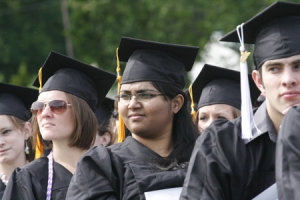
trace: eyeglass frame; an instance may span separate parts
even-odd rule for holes
[[[136,95],[124,94],[115,96],[116,100],[119,102],[123,104],[127,104],[131,101],[133,96],[137,97],[136,98],[136,101],[140,102],[138,103],[143,103],[148,102],[153,98],[151,97],[161,96],[165,96],[165,95],[161,93],[157,94],[145,93],[146,92],[141,92],[139,93],[134,94]],[[149,99],[149,100],[144,101],[140,101],[138,97],[140,95],[145,95],[145,94],[150,96]],[[129,100],[124,100],[124,98],[122,103],[121,99],[121,95],[122,96],[125,95],[129,97]]]
[[[45,109],[47,105],[48,105],[51,111],[52,112],[56,114],[60,114],[64,113],[67,109],[69,107],[73,105],[69,103],[65,100],[61,100],[53,99],[55,100],[43,101],[37,101],[33,102],[30,109],[33,115],[37,116],[37,115],[41,113],[37,113],[40,111],[38,110],[41,110],[41,112]],[[53,111],[53,105],[51,106],[50,107],[49,103],[52,102],[55,101],[59,101],[64,102],[66,107],[65,106],[65,110],[63,109],[61,109],[65,111],[61,112]],[[44,105],[42,109],[40,109],[34,110],[33,111],[32,106],[34,103],[38,103],[39,102],[44,104]],[[54,110],[57,109],[59,110],[61,108],[57,107],[54,107]]]

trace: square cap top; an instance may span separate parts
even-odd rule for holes
[[[265,9],[243,24],[243,28],[244,42],[248,44],[255,44],[254,54],[253,55],[255,64],[257,69],[261,67],[266,60],[278,59],[292,56],[300,54],[300,42],[299,38],[300,32],[300,3],[276,2]],[[220,41],[233,42],[239,42],[237,31],[233,30],[221,38]]]
[[[41,73],[35,80],[33,86],[40,87],[39,78],[41,78],[42,88],[41,92],[53,90],[57,90],[72,94],[77,96],[82,99],[86,101],[94,112],[99,103],[101,103],[112,86],[116,79],[115,75],[100,69],[84,63],[61,54],[52,51],[49,55],[41,69]]]
[[[31,114],[30,109],[32,103],[37,100],[38,94],[38,90],[20,86],[4,83],[0,83],[0,115],[11,115],[19,118],[25,121],[27,121],[31,118]]]
[[[198,76],[192,84],[193,98],[194,102],[197,103],[197,111],[200,107],[216,104],[226,104],[234,107],[240,110],[241,108],[241,103],[240,80],[240,72],[238,71],[232,70],[211,65],[205,64]],[[259,89],[256,86],[250,74],[248,76],[249,81],[251,100],[253,102],[256,100],[260,93]]]
[[[185,71],[190,71],[198,54],[199,47],[181,45],[164,43],[157,42],[137,39],[134,38],[122,37],[120,43],[119,47],[118,54],[120,61],[127,62],[123,75],[122,84],[135,82],[142,81],[156,81],[168,83],[172,84],[180,88],[183,88],[185,83]]]

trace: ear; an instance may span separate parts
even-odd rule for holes
[[[26,122],[24,128],[24,139],[27,140],[32,134],[32,130],[31,123],[30,122]]]
[[[256,85],[261,92],[262,95],[265,95],[265,89],[263,84],[263,80],[261,74],[260,75],[259,71],[255,70],[252,72],[252,77]]]
[[[109,132],[105,132],[101,137],[100,135],[101,139],[101,144],[106,147],[108,146],[111,141],[112,138]]]
[[[178,94],[177,96],[172,99],[172,110],[175,115],[179,110],[180,110],[184,103],[184,98],[182,94]]]

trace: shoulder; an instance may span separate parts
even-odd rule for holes
[[[37,172],[37,173],[42,169],[48,169],[48,158],[45,156],[42,157],[37,159],[29,163],[19,170],[20,172],[25,171]]]
[[[209,139],[226,140],[235,139],[240,137],[241,129],[241,120],[240,118],[236,118],[235,120],[229,121],[225,119],[219,119],[213,122],[212,123],[201,135],[202,136],[198,137],[198,140],[203,140],[203,139],[207,140]],[[213,140],[210,142],[214,142]]]

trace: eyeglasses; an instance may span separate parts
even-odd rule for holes
[[[132,95],[126,94],[117,95],[116,97],[118,101],[118,102],[126,104],[127,103],[129,103],[133,96],[135,96],[137,101],[143,103],[143,102],[147,102],[151,100],[152,97],[161,96],[163,96],[163,94],[158,94],[142,93],[137,93],[136,95]]]
[[[52,112],[56,114],[60,114],[64,113],[69,106],[71,106],[72,105],[63,100],[54,100],[47,102],[37,101],[32,104],[31,109],[33,115],[37,115],[41,114],[41,113],[48,103],[48,105],[51,111]]]

